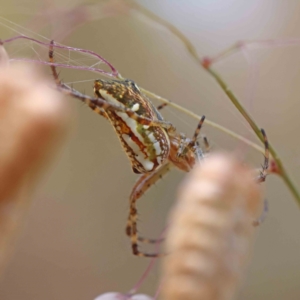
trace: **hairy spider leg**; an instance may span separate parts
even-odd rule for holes
[[[210,152],[210,145],[206,136],[203,136],[203,141],[205,149],[206,154],[207,153]],[[201,117],[199,124],[200,123],[201,123],[200,128],[199,127],[198,129],[199,125],[198,123],[198,126],[196,130],[197,131],[198,131],[196,138],[197,138],[198,135],[204,120],[205,119],[205,116],[202,116],[202,118]],[[163,103],[161,104],[156,107],[158,109],[156,110],[161,110],[169,104],[167,103]],[[203,117],[204,118],[203,121],[202,120]]]
[[[55,81],[57,86],[63,87],[67,88],[67,86],[63,84],[59,78],[59,77],[58,73],[54,64],[55,63],[54,56],[54,51],[53,44],[54,46],[54,42],[53,39],[50,43],[48,56],[49,58],[49,62],[51,63],[50,67],[52,72],[52,75]],[[87,100],[87,101],[84,102],[94,111],[98,114],[102,116],[107,119],[107,115],[106,115],[105,111],[98,107],[93,103]],[[72,90],[72,88],[69,89]]]
[[[200,120],[197,126],[192,139],[190,143],[190,146],[194,146],[196,144],[197,140],[199,134],[205,119],[205,116],[203,115]]]
[[[157,253],[150,254],[139,251],[138,246],[138,242],[149,243],[157,243],[162,241],[164,239],[150,239],[138,236],[137,229],[137,212],[136,203],[139,198],[156,182],[165,174],[170,170],[171,164],[167,163],[160,168],[156,171],[149,174],[145,174],[140,177],[133,188],[132,192],[130,196],[130,210],[127,223],[126,230],[126,234],[131,237],[131,242],[133,254],[140,256],[154,257],[162,255]],[[202,153],[198,153],[198,149],[200,149],[197,139],[206,116],[202,116],[198,124],[196,129],[192,140],[187,147],[191,148],[196,146],[195,153],[196,151],[196,155],[201,156],[203,159],[203,154],[201,150],[199,150]],[[166,106],[166,104],[160,107],[162,108]],[[183,149],[179,149],[179,152],[184,150]]]
[[[138,250],[138,242],[151,243],[157,243],[162,241],[164,239],[150,239],[138,236],[137,229],[137,214],[136,201],[155,183],[165,175],[169,170],[172,164],[167,163],[154,172],[149,174],[143,174],[138,180],[133,188],[130,198],[130,210],[127,223],[126,229],[126,233],[131,239],[132,250],[134,255],[150,257],[155,257],[163,255],[161,254],[154,254],[144,253]],[[195,151],[196,155],[197,155],[203,159],[203,155],[202,151],[199,146],[197,139],[205,119],[205,116],[202,116],[197,126],[192,139],[188,146],[190,148],[196,147]],[[180,145],[178,153],[183,151]],[[202,153],[198,153],[199,150]],[[161,107],[165,107],[165,105]],[[181,138],[184,139],[184,137]]]
[[[162,256],[165,254],[153,253],[146,253],[139,251],[138,241],[149,243],[156,243],[161,241],[163,239],[158,239],[156,240],[152,239],[148,239],[138,236],[137,225],[137,212],[136,203],[147,190],[160,179],[169,171],[171,167],[171,163],[166,163],[159,168],[152,172],[141,175],[136,183],[133,188],[132,192],[130,196],[130,210],[127,223],[126,230],[126,235],[130,236],[132,249],[133,254],[138,256],[145,257],[157,257]]]
[[[269,167],[269,145],[266,133],[265,133],[264,129],[261,129],[262,137],[263,135],[265,149],[264,160],[264,164],[262,165],[262,169],[260,172],[260,174],[257,179],[256,179],[258,183],[264,182],[266,180],[267,172],[267,171]]]
[[[204,114],[199,121],[199,123],[198,123],[192,139],[186,145],[186,139],[185,135],[181,134],[180,135],[180,141],[181,141],[178,148],[177,157],[183,157],[185,156],[187,151],[191,150],[195,153],[197,162],[201,162],[204,158],[204,155],[202,150],[197,140],[199,134],[205,119],[205,118]]]
[[[252,223],[252,225],[256,227],[257,226],[258,226],[265,221],[268,211],[268,200],[266,199],[264,199],[263,204],[263,208],[261,214],[258,218],[259,219],[254,220]]]
[[[265,181],[267,176],[267,172],[269,165],[269,145],[266,133],[265,133],[264,129],[261,129],[261,131],[264,141],[265,150],[264,159],[264,163],[262,166],[262,170],[261,170],[259,175],[256,179],[257,183],[261,183]],[[267,199],[264,199],[263,208],[261,214],[258,219],[253,221],[253,226],[259,226],[266,218],[268,211],[268,203]]]
[[[137,114],[133,111],[123,106],[111,103],[103,99],[99,98],[94,98],[83,94],[63,83],[59,79],[58,74],[54,65],[54,48],[53,50],[54,41],[51,41],[49,48],[49,59],[50,63],[52,63],[51,67],[52,73],[56,83],[58,90],[62,92],[67,95],[74,97],[85,103],[89,106],[95,111],[99,114],[105,117],[104,112],[109,109],[116,111],[125,112],[128,116],[136,121],[141,125],[162,127],[171,132],[176,130],[174,126],[169,122],[164,121],[160,120],[155,120],[145,117],[141,116]]]
[[[206,116],[202,116],[196,128],[193,139],[189,145],[189,147],[193,147],[196,145],[195,153],[203,159],[203,154],[201,149],[199,145],[196,141],[199,134],[202,126]],[[135,188],[137,188],[138,189],[147,185],[147,181],[149,181],[150,176],[142,175],[137,182],[133,189],[134,192]],[[163,239],[150,239],[142,237],[138,237],[138,241],[146,243],[156,243],[161,241]],[[131,214],[129,214],[126,230],[127,235],[130,236],[131,234],[132,221],[131,220]],[[145,192],[137,190],[136,193],[137,197],[136,198],[137,201],[144,193]],[[164,108],[167,104],[165,103],[158,107],[158,109]],[[180,147],[178,152],[182,152],[182,148],[181,150]],[[182,137],[183,140],[186,137]],[[150,186],[146,188],[147,190]],[[132,199],[132,197],[129,198]],[[200,153],[197,152],[199,151]]]
[[[202,149],[201,149],[199,144],[197,140],[199,134],[205,119],[205,116],[203,115],[200,120],[197,126],[192,139],[190,143],[189,144],[190,147],[195,147],[196,145],[195,153],[197,157],[198,162],[200,162],[204,159],[204,155]]]
[[[206,153],[210,152],[210,145],[208,140],[206,136],[202,136],[204,137],[202,138],[204,143],[205,151]]]
[[[167,103],[163,103],[159,105],[155,108],[158,110],[161,110],[168,105]]]
[[[171,163],[168,163],[161,167],[162,168],[157,169],[157,172],[147,173],[140,176],[134,186],[130,197],[130,204],[132,200],[136,202],[136,201],[144,195],[146,191],[160,179],[169,171],[171,167]],[[138,235],[137,240],[140,242],[151,244],[154,243],[158,243],[164,240],[163,238],[157,239],[151,239],[139,236]],[[129,237],[131,236],[132,228],[132,216],[131,211],[129,212],[126,228],[126,233]],[[137,215],[137,211],[135,207],[135,212]]]

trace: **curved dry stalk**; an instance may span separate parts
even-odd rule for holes
[[[261,131],[251,116],[241,104],[236,97],[232,91],[228,88],[226,84],[220,76],[216,72],[209,68],[207,70],[216,80],[234,105],[239,111],[249,124],[255,133],[262,142],[264,141]],[[299,206],[300,204],[300,196],[299,192],[284,167],[281,160],[276,151],[269,141],[269,150],[275,163],[276,167],[272,167],[277,170],[276,172],[283,180],[293,195]]]
[[[204,123],[225,133],[226,134],[242,142],[256,150],[264,154],[265,151],[264,148],[249,140],[229,129],[221,125],[206,118]],[[142,92],[144,94],[149,97],[157,100],[164,103],[168,104],[168,106],[175,108],[180,111],[196,119],[196,120],[200,120],[202,116],[198,115],[194,113],[188,109],[178,104],[158,95],[154,93],[139,86],[139,88]],[[119,74],[117,79],[124,80],[126,79],[120,75],[122,74]]]
[[[211,64],[218,60],[230,55],[236,51],[242,46],[250,44],[261,43],[266,46],[273,45],[282,45],[282,40],[277,40],[273,41],[268,40],[256,42],[252,41],[246,42],[241,42],[234,45],[220,54],[213,58],[207,58],[201,59],[198,55],[192,43],[173,25],[157,16],[132,0],[123,0],[132,8],[137,10],[154,21],[167,28],[183,42],[191,56],[196,60],[198,64],[202,65],[213,78],[214,78],[221,88],[227,95],[231,101],[241,113],[250,125],[260,140],[263,141],[263,138],[260,132],[260,129],[250,115],[241,104],[236,97],[230,90],[219,74],[210,68]],[[270,152],[273,158],[269,172],[280,175],[300,206],[300,194],[283,165],[277,153],[270,142]],[[262,153],[264,152],[263,148],[230,130],[214,122],[207,120],[206,124],[218,129],[231,136],[241,141]],[[146,90],[142,89],[143,92],[150,97],[157,99],[162,102],[167,103],[171,106],[199,120],[199,116],[179,105]],[[300,41],[291,39],[287,41],[292,45]],[[120,79],[124,79],[118,72],[113,75]],[[75,51],[84,49],[69,48]],[[96,54],[89,51],[91,55],[96,56]]]
[[[240,135],[219,124],[209,120],[206,118],[204,123],[225,133],[231,136],[236,139],[241,141],[246,144],[258,151],[264,154],[265,151],[264,148],[254,143]],[[167,105],[173,107],[198,120],[200,120],[201,116],[196,114],[180,105],[173,102],[167,99],[157,95],[149,91],[142,88],[140,88],[142,92],[146,95],[150,97],[158,100],[164,103],[165,103],[169,104]]]
[[[220,87],[225,93],[228,97],[232,103],[239,111],[249,124],[255,133],[258,138],[263,142],[263,137],[258,126],[251,116],[243,106],[222,78],[217,72],[210,68],[211,64],[218,59],[229,55],[238,49],[242,44],[238,43],[234,45],[227,50],[224,51],[214,59],[205,58],[201,59],[197,53],[196,49],[190,40],[179,30],[172,24],[156,15],[142,6],[138,4],[133,0],[125,0],[132,8],[137,10],[153,21],[168,29],[172,33],[182,42],[192,57],[196,60],[197,64],[202,66],[216,81]],[[298,190],[284,167],[278,154],[270,142],[269,144],[269,149],[275,164],[274,171],[276,168],[276,174],[278,174],[283,180],[294,197],[299,206],[300,204],[300,194]],[[265,41],[265,43],[270,44],[270,41]],[[196,117],[191,114],[189,115]],[[292,39],[291,43],[294,41]],[[272,168],[270,171],[272,172]]]
[[[56,63],[33,59],[19,58],[21,59],[15,58],[10,60],[15,61],[21,61],[53,66],[55,67],[70,68],[78,70],[87,70],[92,72],[101,73],[105,77],[112,78],[110,77],[115,77],[121,80],[125,80],[117,70],[107,61],[102,57],[96,53],[92,51],[84,49],[75,48],[58,44],[54,44],[53,46],[58,48],[86,53],[87,53],[108,65],[112,71],[112,73],[105,72],[101,69],[92,67],[79,66],[75,66],[67,64],[61,63]],[[264,154],[264,149],[255,143],[254,143],[219,124],[206,119],[206,124],[226,133],[234,138],[239,140],[260,152]],[[170,106],[173,107],[198,120],[202,117],[187,109],[182,106],[142,88],[140,88],[144,94],[161,102],[166,103]],[[50,46],[50,43],[42,42],[33,38],[22,35],[20,35],[3,41],[3,43],[7,43],[12,42],[19,39],[26,39],[38,44],[46,46]]]

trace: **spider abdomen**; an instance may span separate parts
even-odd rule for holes
[[[131,162],[134,173],[146,173],[154,171],[158,166],[162,165],[169,156],[170,148],[170,144],[169,137],[165,129],[159,126],[152,126],[144,125],[125,112],[115,111],[109,108],[105,111],[109,120],[113,126],[125,151]],[[120,105],[130,109],[138,115],[144,117],[155,120],[162,120],[161,116],[151,102],[142,95],[134,82],[129,80],[125,81],[110,81],[96,80],[94,90],[96,95],[112,103]]]
[[[150,127],[139,124],[134,120],[128,117],[126,113],[108,111],[107,113],[108,117],[114,128],[126,153],[131,161],[133,171],[136,173],[145,173],[152,172],[166,160],[169,154],[170,145],[168,137],[162,128]]]

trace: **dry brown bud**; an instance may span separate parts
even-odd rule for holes
[[[66,106],[61,94],[49,88],[49,84],[42,74],[31,65],[20,65],[10,66],[6,63],[4,47],[0,46],[0,137],[0,261],[0,271],[2,271],[12,249],[13,238],[30,203],[30,195],[39,177],[41,171],[45,168],[46,164],[66,132]]]
[[[179,200],[172,212],[170,218],[170,225],[166,241],[166,250],[168,254],[163,263],[162,299],[169,300],[227,300],[232,299],[242,276],[249,255],[254,228],[251,224],[257,215],[262,202],[262,197],[259,186],[254,180],[252,171],[231,156],[223,154],[210,156],[203,164],[194,168],[181,187],[179,193]]]

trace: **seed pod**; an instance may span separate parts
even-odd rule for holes
[[[40,177],[40,172],[44,170],[58,146],[66,131],[68,110],[60,94],[50,89],[47,81],[39,71],[26,65],[15,64],[5,69],[5,62],[8,58],[4,49],[0,44],[0,138],[1,142],[0,149],[0,274],[5,268],[12,253],[18,231],[23,225],[23,220],[31,203],[31,194]]]
[[[259,186],[255,181],[252,170],[237,161],[231,155],[219,154],[209,158],[201,165],[195,167],[179,190],[179,200],[171,213],[170,220],[170,225],[166,240],[166,250],[168,254],[164,260],[163,266],[162,299],[169,300],[215,300],[232,299],[243,273],[245,264],[248,257],[254,228],[251,223],[257,216],[262,201],[262,197]]]

